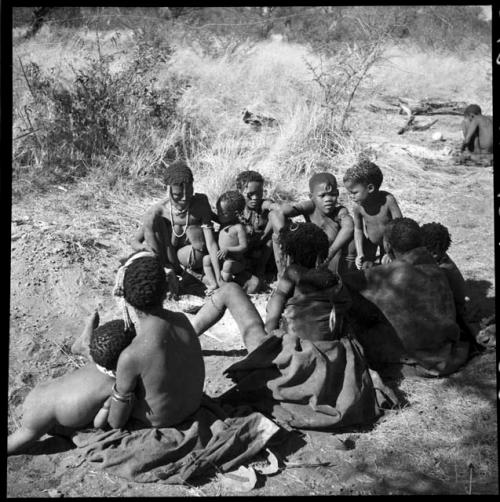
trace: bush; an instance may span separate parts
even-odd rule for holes
[[[177,103],[189,84],[186,79],[171,75],[167,85],[160,88],[152,71],[161,63],[168,64],[174,49],[160,41],[153,42],[148,34],[137,32],[134,52],[125,67],[118,71],[111,71],[116,55],[103,55],[98,44],[98,56],[89,59],[88,64],[79,70],[73,69],[74,78],[70,85],[63,86],[52,71],[42,71],[38,65],[31,61],[24,69],[31,93],[32,102],[25,109],[25,133],[14,144],[15,167],[39,167],[45,175],[55,175],[58,181],[67,181],[85,175],[90,167],[109,167],[109,157],[114,154],[126,159],[137,153],[137,143],[141,144],[143,149],[155,152],[155,139],[165,135],[165,131],[172,127],[178,122]],[[121,174],[130,174],[129,170],[121,166]]]

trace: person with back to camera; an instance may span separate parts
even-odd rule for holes
[[[199,408],[204,384],[205,369],[199,340],[189,320],[183,313],[166,310],[162,305],[168,290],[164,270],[159,259],[148,252],[141,252],[131,256],[118,272],[114,295],[122,298],[125,323],[131,322],[129,308],[133,309],[137,317],[136,336],[131,343],[121,354],[118,360],[116,372],[116,382],[112,392],[108,423],[114,428],[123,427],[130,419],[140,427],[168,427],[180,423]]]
[[[218,240],[219,249],[218,256],[222,263],[221,270],[221,276],[223,281],[228,282],[232,281],[236,275],[244,270],[245,266],[245,259],[244,254],[248,247],[246,231],[244,226],[240,221],[239,217],[245,206],[245,198],[237,191],[229,191],[222,194],[219,198],[216,204],[218,218],[220,225]],[[218,286],[212,266],[210,257],[207,254],[203,259],[204,270],[208,286],[208,292],[215,290]]]
[[[482,155],[493,153],[493,126],[491,117],[483,115],[480,107],[475,104],[470,104],[464,111],[464,119],[462,123],[463,141],[461,147],[461,152],[467,151],[470,154]]]
[[[445,273],[424,246],[421,228],[415,220],[400,217],[386,224],[383,237],[385,250],[392,260],[388,263],[344,274],[343,280],[353,299],[348,315],[355,332],[356,337],[362,345],[370,366],[386,376],[415,375],[430,377],[452,374],[468,360],[471,346],[468,340],[463,339],[457,320],[454,298]]]
[[[53,380],[39,384],[28,394],[23,405],[24,413],[21,427],[7,438],[7,455],[22,452],[28,446],[46,433],[65,434],[91,426],[98,428],[106,427],[117,362],[121,351],[130,344],[135,334],[134,328],[126,329],[123,320],[115,320],[98,327],[99,318],[95,312],[84,328],[84,336],[89,342],[88,351],[91,361],[85,366]]]
[[[316,224],[325,232],[328,238],[329,248],[325,261],[329,269],[336,273],[341,274],[353,268],[355,256],[355,248],[353,238],[353,221],[346,208],[338,203],[338,197],[339,193],[335,176],[328,172],[319,172],[312,175],[309,181],[309,200],[293,203],[284,202],[276,209],[271,212],[270,219],[277,230],[284,227],[287,219],[301,214],[306,220]],[[282,263],[281,251],[274,250],[281,256],[275,260]],[[324,163],[315,164],[322,167],[329,167]]]
[[[471,343],[474,349],[480,349],[480,345],[476,342],[476,337],[472,328],[469,324],[468,318],[466,288],[465,280],[460,270],[447,252],[451,243],[451,238],[447,227],[439,223],[434,222],[423,224],[421,228],[424,245],[436,261],[438,265],[445,273],[452,291],[455,303],[457,323],[460,327],[462,335]]]
[[[380,406],[388,402],[397,403],[397,397],[383,383],[379,375],[368,367],[359,344],[349,336],[349,328],[344,317],[350,303],[350,298],[339,277],[324,265],[329,248],[327,235],[315,223],[289,223],[280,231],[279,239],[286,261],[285,269],[268,303],[265,326],[253,303],[236,283],[227,283],[214,292],[192,321],[199,336],[216,323],[228,309],[235,320],[249,355],[224,371],[237,384],[221,397],[222,402],[251,404],[259,410],[290,426],[311,429],[330,429],[373,422],[381,413]]]
[[[354,238],[357,254],[355,263],[358,269],[372,266],[377,258],[377,250],[379,250],[379,256],[381,260],[385,253],[383,245],[383,238],[385,227],[391,220],[401,217],[402,213],[394,196],[388,192],[379,189],[384,178],[379,166],[364,158],[352,167],[346,170],[343,180],[345,187],[350,193],[355,203],[353,210],[354,228]]]
[[[167,198],[151,207],[146,213],[143,223],[130,242],[133,249],[137,251],[146,250],[153,251],[159,258],[163,266],[174,271],[177,276],[182,276],[183,268],[198,271],[203,269],[203,257],[208,254],[218,283],[222,280],[217,255],[218,249],[214,234],[212,221],[215,217],[205,193],[193,193],[193,175],[191,170],[184,161],[178,160],[169,165],[165,172],[165,182],[168,186],[168,194]]]

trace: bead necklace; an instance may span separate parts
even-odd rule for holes
[[[176,213],[177,215],[181,215],[182,213],[186,212],[186,222],[183,231],[179,234],[176,233],[175,228],[173,217],[172,207],[172,203],[170,200],[170,218],[172,227],[172,231],[175,237],[179,238],[183,237],[186,233],[188,227],[189,221],[189,205],[186,211],[177,211]]]

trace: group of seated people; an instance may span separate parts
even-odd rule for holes
[[[206,376],[199,336],[221,319],[227,309],[235,320],[248,355],[224,371],[236,384],[220,400],[249,404],[288,427],[333,430],[371,423],[381,415],[384,407],[397,405],[397,397],[383,380],[410,375],[436,377],[448,375],[461,367],[477,347],[465,313],[465,283],[462,275],[447,253],[451,240],[447,228],[436,222],[421,224],[403,216],[394,195],[380,189],[384,178],[378,165],[363,158],[344,173],[343,184],[355,204],[352,213],[338,203],[339,191],[336,178],[325,163],[309,179],[309,199],[297,202],[278,202],[264,198],[264,178],[251,169],[237,174],[234,189],[220,195],[213,211],[206,194],[193,192],[193,174],[185,162],[176,160],[164,171],[168,197],[151,208],[131,241],[134,252],[118,270],[114,292],[122,306],[123,318],[100,326],[97,312],[88,321],[71,351],[88,358],[89,364],[69,374],[39,385],[26,397],[22,427],[8,437],[8,454],[20,452],[45,433],[85,428],[168,427],[181,423],[200,406]],[[191,271],[202,275],[207,290],[206,301],[191,321],[185,314],[164,308],[167,292],[175,296]],[[276,278],[264,320],[247,294],[262,290],[274,260]]]

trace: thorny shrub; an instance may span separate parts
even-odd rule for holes
[[[132,152],[135,143],[132,131],[140,130],[144,137],[161,136],[167,129],[180,120],[176,105],[190,83],[185,79],[171,74],[168,84],[160,88],[152,71],[161,63],[168,64],[174,50],[166,44],[153,43],[150,36],[139,30],[136,34],[136,44],[132,57],[124,68],[118,71],[112,71],[111,66],[115,59],[115,55],[102,55],[98,40],[98,55],[89,59],[85,67],[73,70],[74,78],[70,86],[62,86],[55,76],[55,70],[42,71],[36,63],[30,62],[24,69],[31,93],[32,102],[18,112],[25,125],[25,129],[14,143],[14,169],[29,170],[37,166],[51,181],[66,182],[85,175],[90,167],[109,167],[109,154],[119,154],[123,157]],[[144,143],[143,148],[155,146]]]

